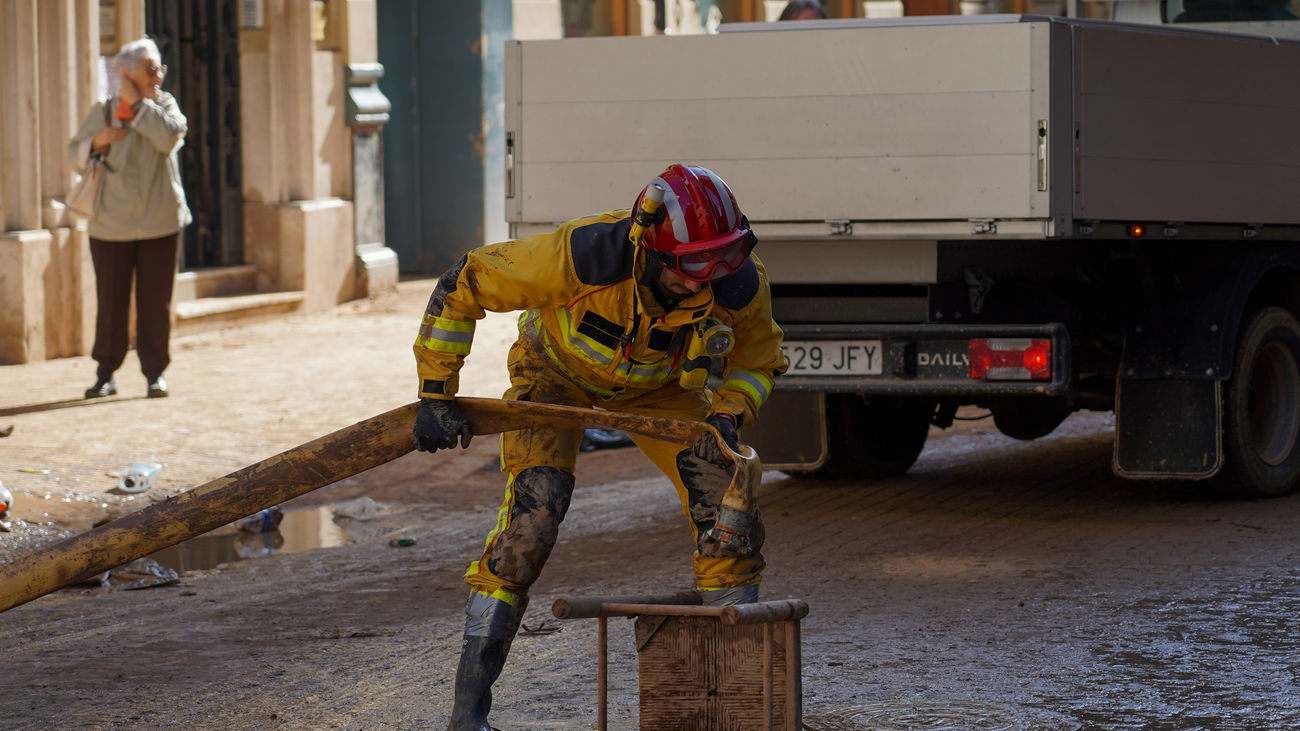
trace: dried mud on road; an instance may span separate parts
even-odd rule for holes
[[[799,597],[812,607],[803,624],[804,715],[810,729],[1288,728],[1300,725],[1299,500],[1225,502],[1194,486],[1122,482],[1109,474],[1112,424],[1107,414],[1082,413],[1045,440],[1022,444],[992,432],[987,420],[934,436],[909,476],[868,485],[766,474],[761,499],[769,530],[764,598]],[[135,592],[76,586],[0,614],[0,715],[6,728],[444,728],[467,591],[459,578],[490,528],[503,486],[495,466],[496,440],[488,437],[452,454],[413,454],[285,505],[298,511],[370,496],[379,507],[368,520],[337,519],[345,545],[237,560],[184,574],[179,584]],[[178,491],[410,400],[414,378],[409,347],[428,289],[408,282],[397,296],[343,307],[336,312],[180,338],[174,344],[173,399],[147,401],[134,373],[118,374],[124,395],[110,402],[31,409],[75,398],[94,377],[88,358],[0,368],[0,427],[16,427],[0,444],[0,480],[17,492],[20,529],[0,536],[5,561],[57,536],[73,522],[98,519],[134,505],[109,493],[113,471],[131,462],[163,462],[157,494]],[[521,635],[497,688],[493,723],[504,729],[595,729],[596,630],[593,620],[555,621],[548,609],[557,597],[672,591],[688,586],[691,538],[671,487],[634,449],[582,454],[577,491],[555,552],[534,592]],[[637,728],[637,680],[631,621],[612,620],[610,728]],[[508,319],[480,327],[465,392],[495,397],[503,388]],[[409,548],[389,545],[395,536],[416,539]]]

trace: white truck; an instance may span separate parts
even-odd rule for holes
[[[510,42],[506,56],[506,212],[516,236],[592,211],[626,207],[647,178],[671,162],[701,163],[728,180],[755,229],[791,366],[757,424],[743,434],[771,468],[867,478],[901,474],[913,464],[932,424],[949,426],[959,405],[982,405],[1002,433],[1024,440],[1049,434],[1075,409],[1115,411],[1113,469],[1136,479],[1217,479],[1238,496],[1280,496],[1300,483],[1300,44],[1277,36],[1055,17],[990,15],[725,26],[714,36],[630,37]]]

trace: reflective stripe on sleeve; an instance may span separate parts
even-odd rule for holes
[[[729,371],[724,386],[742,391],[752,399],[756,406],[761,407],[770,395],[774,384],[772,379],[761,372],[736,368]]]
[[[451,319],[425,314],[416,342],[416,347],[437,352],[466,355],[470,352],[476,322]]]

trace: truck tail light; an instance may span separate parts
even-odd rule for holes
[[[968,346],[969,372],[971,378],[989,380],[1050,380],[1052,371],[1051,341],[1047,339],[1027,338],[981,338],[970,340]]]

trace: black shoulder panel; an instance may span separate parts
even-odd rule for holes
[[[583,284],[597,286],[612,284],[632,276],[636,249],[629,241],[630,218],[613,223],[594,223],[574,229],[571,234],[569,243],[577,277]]]
[[[714,298],[717,303],[730,310],[735,311],[742,309],[752,301],[759,289],[759,278],[757,268],[752,259],[747,259],[740,270],[712,283]]]

